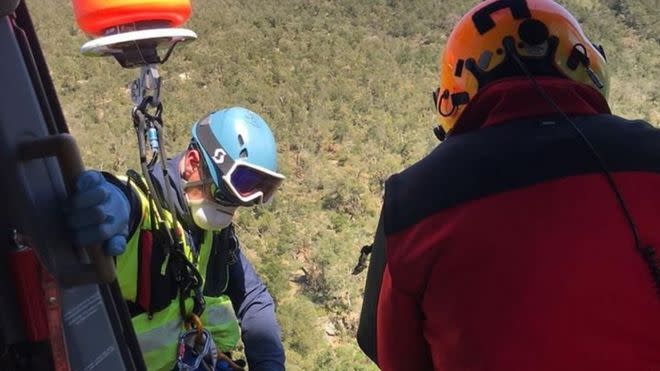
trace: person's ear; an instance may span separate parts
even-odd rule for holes
[[[199,151],[195,149],[189,149],[184,156],[184,170],[182,176],[184,180],[189,181],[193,177],[199,179],[199,173],[201,164],[201,160]]]

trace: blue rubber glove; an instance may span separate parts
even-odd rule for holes
[[[130,205],[128,200],[121,190],[106,180],[100,172],[89,170],[82,173],[77,179],[74,192],[68,200],[67,224],[73,233],[75,241],[79,246],[86,246],[102,244],[106,254],[112,256],[120,255],[125,250],[128,232],[128,227],[130,212]]]

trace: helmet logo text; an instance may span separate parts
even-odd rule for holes
[[[213,161],[217,164],[222,164],[224,161],[226,156],[226,152],[221,148],[217,148],[219,149],[216,149],[212,157]]]

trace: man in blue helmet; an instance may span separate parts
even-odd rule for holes
[[[244,108],[235,107],[211,113],[193,125],[191,143],[187,149],[168,161],[165,170],[159,164],[151,168],[147,179],[130,170],[125,178],[95,171],[85,171],[77,181],[76,190],[69,201],[68,223],[78,244],[85,246],[102,243],[107,254],[115,256],[118,281],[127,304],[148,370],[205,369],[199,362],[205,362],[218,370],[230,363],[223,355],[231,351],[242,337],[250,370],[284,370],[284,352],[275,316],[273,299],[241,250],[231,222],[237,207],[267,203],[271,199],[284,178],[277,170],[276,146],[272,133],[264,120],[253,112]],[[198,349],[184,336],[185,324],[206,335],[202,348]],[[191,347],[179,347],[180,342]],[[173,223],[173,214],[179,223]]]

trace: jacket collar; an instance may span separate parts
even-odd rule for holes
[[[544,99],[530,79],[524,77],[516,77],[497,81],[486,86],[474,96],[457,122],[450,135],[456,135],[484,127],[496,125],[514,120],[534,117],[551,116],[558,114],[552,105]],[[602,95],[592,87],[567,79],[552,77],[535,77],[538,84],[563,112],[569,116],[607,114],[611,113],[608,103]]]

